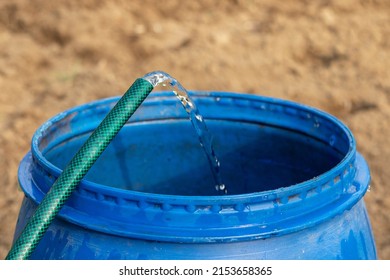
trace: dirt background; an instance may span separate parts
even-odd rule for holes
[[[29,148],[32,133],[50,117],[70,107],[101,98],[119,95],[138,77],[155,70],[163,70],[176,77],[187,89],[247,92],[288,99],[316,107],[335,115],[349,126],[357,140],[358,149],[368,161],[372,172],[372,189],[365,197],[377,244],[379,259],[390,259],[390,167],[390,124],[390,1],[386,0],[238,1],[184,1],[176,0],[154,1],[120,1],[76,0],[58,1],[0,0],[0,259],[4,258],[10,246],[22,195],[17,186],[17,169],[20,161]]]

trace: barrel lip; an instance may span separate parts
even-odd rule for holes
[[[60,213],[60,217],[71,222],[105,232],[105,227],[96,226],[103,221],[110,225],[112,230],[120,235],[164,240],[179,239],[185,242],[200,241],[213,242],[222,240],[264,238],[297,230],[303,226],[310,227],[313,222],[299,222],[302,217],[311,216],[327,209],[327,215],[322,215],[317,222],[332,218],[335,214],[347,209],[363,196],[368,186],[363,184],[351,192],[351,187],[359,174],[365,173],[369,181],[368,167],[361,157],[356,158],[356,144],[351,131],[338,119],[317,109],[290,101],[262,96],[227,92],[214,92],[199,91],[190,93],[203,102],[215,102],[216,97],[222,99],[225,103],[240,106],[257,106],[262,109],[258,103],[274,106],[273,110],[283,109],[278,114],[295,114],[307,119],[306,113],[322,118],[334,124],[347,139],[349,147],[345,156],[335,167],[315,178],[288,187],[261,192],[222,196],[190,196],[155,194],[113,188],[85,180],[81,182],[78,188]],[[96,101],[70,109],[50,119],[39,128],[33,136],[31,152],[22,162],[19,174],[20,183],[27,196],[39,203],[47,189],[42,188],[42,181],[37,182],[37,177],[58,177],[61,170],[45,159],[39,148],[40,139],[47,129],[66,118],[70,120],[76,112],[116,102],[119,97],[115,97]],[[204,217],[210,221],[223,219],[212,225],[207,222],[203,225],[202,234],[196,233],[195,239],[193,231],[197,229],[189,224],[172,233],[173,226],[148,224],[139,219],[135,227],[123,226],[131,221],[124,217],[112,219],[108,216],[120,208],[124,208],[132,213],[146,212],[150,215],[173,215],[182,218],[194,217],[198,220]],[[175,98],[171,92],[154,93],[144,102],[147,107]],[[91,204],[107,207],[108,212],[99,212],[99,217],[93,221],[87,214],[92,210],[83,203],[86,199]],[[223,220],[236,219],[244,221],[243,225],[223,225]],[[26,175],[26,169],[34,169],[31,176]],[[252,218],[254,213],[262,215],[261,219]],[[195,218],[188,218],[189,222]],[[88,219],[88,226],[84,223]]]

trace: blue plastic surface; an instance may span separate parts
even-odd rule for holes
[[[145,101],[99,159],[60,212],[32,256],[36,259],[376,259],[375,243],[363,198],[370,181],[369,169],[363,157],[357,153],[354,139],[349,129],[335,118],[321,111],[291,102],[259,96],[219,92],[191,92],[213,136],[216,153],[220,160],[222,176],[228,189],[228,195],[218,197],[207,161],[186,113],[173,93],[152,93]],[[39,202],[77,150],[109,111],[118,99],[114,98],[93,102],[67,111],[46,122],[34,135],[31,150],[21,162],[19,173],[20,184],[26,195],[22,205],[15,234],[17,236]]]

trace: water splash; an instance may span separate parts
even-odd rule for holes
[[[186,89],[175,79],[168,74],[162,71],[157,71],[146,74],[143,78],[153,85],[154,88],[158,85],[169,86],[181,103],[188,114],[191,122],[199,138],[200,144],[204,150],[207,157],[216,186],[215,187],[219,194],[227,194],[227,189],[221,178],[220,169],[220,162],[215,153],[212,142],[212,137],[203,118],[194,102],[190,97]]]

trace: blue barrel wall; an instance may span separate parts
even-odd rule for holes
[[[215,151],[221,163],[221,174],[228,191],[228,195],[217,195],[207,159],[185,111],[173,93],[165,92],[150,95],[97,161],[51,225],[32,256],[33,259],[376,259],[375,244],[363,197],[369,186],[370,178],[369,169],[363,157],[357,152],[354,138],[350,130],[336,118],[319,110],[288,101],[252,95],[220,92],[195,92],[191,93],[213,137]],[[33,137],[31,150],[20,163],[19,182],[26,196],[22,204],[14,236],[19,235],[25,224],[61,171],[119,98],[112,98],[89,103],[66,111],[49,120],[40,127]]]

